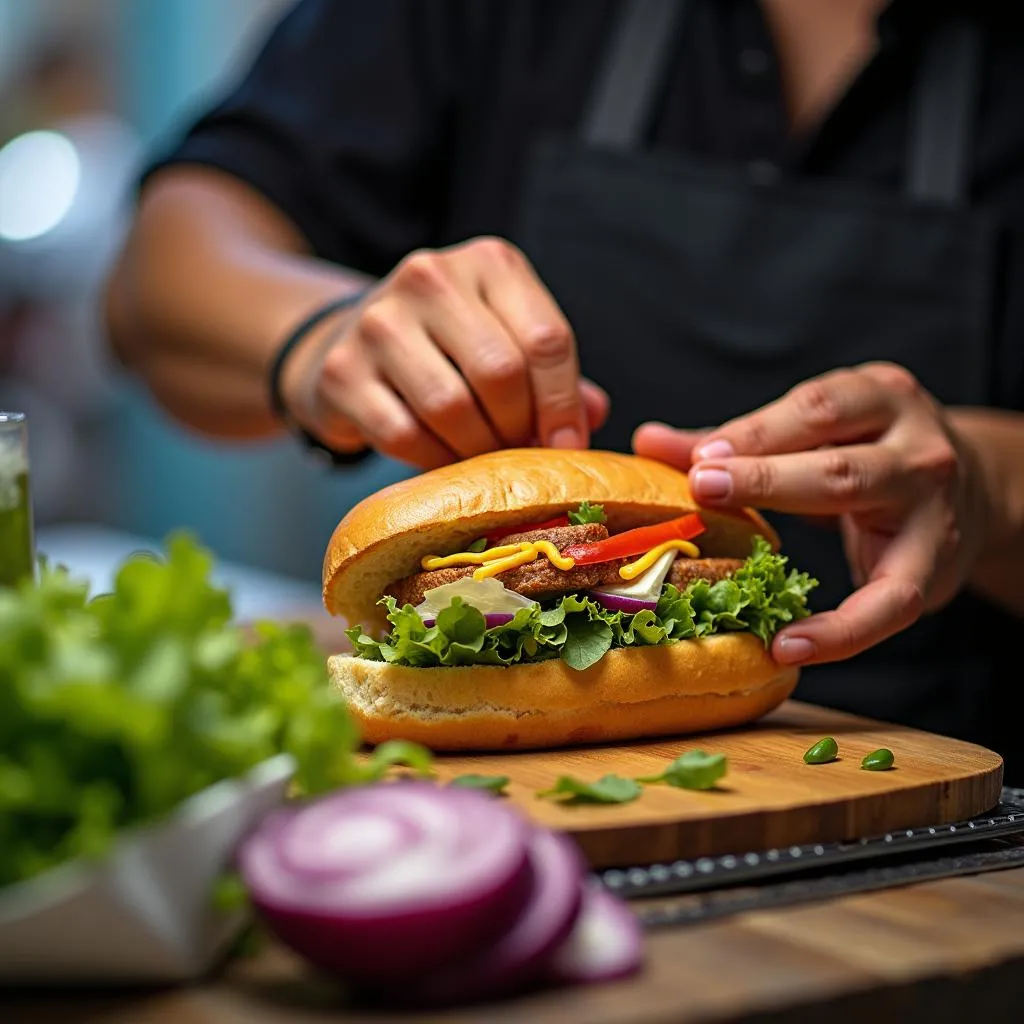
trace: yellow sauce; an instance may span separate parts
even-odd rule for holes
[[[541,555],[545,556],[553,566],[563,571],[571,570],[576,565],[572,558],[562,556],[552,542],[543,540],[495,547],[479,552],[460,552],[445,556],[425,556],[421,561],[422,570],[431,571],[456,566],[477,566],[472,578],[479,580],[492,577],[532,562]],[[655,547],[635,561],[622,566],[619,570],[619,576],[626,580],[632,580],[642,575],[667,551],[675,550],[691,558],[700,558],[700,552],[697,546],[690,542],[681,540],[669,540]]]
[[[454,566],[479,565],[520,552],[524,547],[533,545],[514,544],[500,546],[476,553],[472,552],[461,552],[445,556],[426,556],[421,561],[422,570],[431,571]]]
[[[499,574],[532,562],[538,557],[538,551],[533,544],[524,543],[518,553],[486,563],[475,570],[472,577],[476,580],[480,580],[493,577]]]
[[[571,558],[563,557],[552,542],[541,540],[491,548],[479,553],[461,552],[446,556],[426,556],[420,562],[425,572],[455,566],[475,565],[480,567],[472,574],[474,579],[485,579],[532,562],[540,555],[544,555],[555,568],[565,571],[573,568],[576,562]]]
[[[570,557],[563,557],[552,542],[541,540],[532,543],[538,552],[545,555],[551,563],[557,568],[564,571],[572,569],[576,562]]]
[[[648,570],[663,555],[670,550],[675,550],[692,558],[700,558],[700,552],[697,546],[688,541],[678,540],[669,540],[652,549],[635,561],[622,566],[619,570],[619,576],[625,580],[634,580]]]

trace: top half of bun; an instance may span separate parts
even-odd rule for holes
[[[679,516],[699,508],[689,490],[687,475],[662,463],[635,456],[594,450],[581,451],[529,448],[488,453],[392,484],[356,504],[339,523],[328,545],[323,564],[324,603],[329,612],[370,629],[383,624],[377,601],[388,583],[419,570],[420,559],[427,553],[449,553],[496,529],[551,518],[585,501],[602,504],[612,533]],[[704,555],[744,557],[750,553],[752,535],[761,534],[778,548],[778,538],[770,526],[753,510],[729,513],[700,509],[707,530],[697,541]]]

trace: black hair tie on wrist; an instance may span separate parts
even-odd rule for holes
[[[271,409],[295,437],[308,448],[327,457],[333,466],[351,465],[360,462],[370,455],[372,450],[368,448],[356,452],[346,453],[334,450],[296,421],[288,409],[281,390],[281,380],[284,366],[288,357],[299,343],[320,323],[334,313],[357,304],[364,296],[365,292],[358,292],[332,301],[317,309],[294,330],[280,347],[270,368],[268,382]]]

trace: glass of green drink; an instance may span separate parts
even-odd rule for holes
[[[33,575],[35,559],[33,521],[29,483],[29,467],[26,417],[20,413],[8,413],[0,411],[0,586],[13,586],[22,579]]]

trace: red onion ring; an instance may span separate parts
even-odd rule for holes
[[[549,973],[552,980],[572,984],[615,980],[632,975],[643,966],[642,932],[638,919],[625,903],[595,883],[587,884],[583,893],[583,904],[570,937],[554,954]]]
[[[521,990],[544,975],[553,955],[572,933],[582,902],[581,878],[585,875],[585,866],[575,844],[558,833],[535,829],[530,839],[530,857],[533,870],[533,886],[519,917],[509,931],[453,970],[437,974],[402,995],[403,1003],[438,1006],[463,1003],[485,997],[491,998]]]
[[[507,624],[513,620],[514,615],[509,613],[488,613],[484,615],[486,629],[488,629]],[[423,620],[425,626],[429,628],[434,625],[436,620],[431,618]]]
[[[622,612],[628,614],[634,614],[642,610],[649,610],[654,611],[657,607],[657,601],[647,601],[640,599],[596,591],[591,591],[588,596],[609,610],[615,612]]]
[[[277,812],[267,817],[239,848],[238,864],[254,906],[277,937],[322,970],[364,982],[413,979],[473,956],[512,928],[531,889],[530,826],[485,794],[415,782],[400,782],[343,790],[318,801]]]

